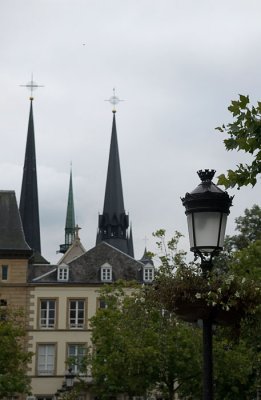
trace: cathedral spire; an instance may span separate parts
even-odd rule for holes
[[[113,116],[112,130],[111,139],[107,177],[105,195],[103,213],[108,214],[110,219],[112,219],[115,213],[118,216],[124,213],[124,205],[122,184],[119,153],[118,147],[117,132],[116,127],[115,110]]]
[[[61,245],[60,246],[60,253],[65,253],[74,241],[75,237],[75,229],[76,231],[75,222],[75,218],[74,203],[73,194],[72,173],[72,167],[70,171],[69,187],[66,218],[65,229],[65,243]]]
[[[36,163],[35,140],[34,128],[33,109],[33,97],[30,97],[30,110],[25,154],[23,175],[19,209],[26,241],[31,248],[35,251],[41,253],[40,229],[38,196],[37,177]]]
[[[130,256],[134,258],[134,252],[133,239],[132,228],[132,224],[130,227],[130,231],[128,241],[128,252]]]
[[[116,119],[115,117],[116,111],[114,107],[113,112],[113,118],[111,138],[107,176],[105,194],[103,211],[103,215],[99,215],[99,223],[96,244],[105,241],[127,254],[133,256],[133,248],[129,249],[129,240],[128,236],[129,218],[125,211],[124,204],[119,153],[118,146],[116,124]]]

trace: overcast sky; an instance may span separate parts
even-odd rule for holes
[[[207,168],[216,169],[217,175],[248,159],[239,152],[226,152],[223,143],[224,135],[215,130],[218,125],[233,121],[227,108],[232,99],[237,99],[238,94],[249,94],[253,104],[260,99],[261,75],[261,0],[19,0],[0,0],[0,83],[0,111],[1,158],[0,190],[14,189],[19,203],[29,112],[29,91],[19,86],[30,81],[32,72],[35,82],[45,86],[34,93],[34,110],[41,231],[42,254],[53,263],[61,257],[55,253],[64,239],[64,231],[70,167],[72,161],[75,209],[77,222],[82,228],[80,235],[83,244],[87,250],[95,245],[98,217],[103,205],[112,121],[111,105],[103,100],[111,97],[114,86],[119,98],[125,100],[118,105],[116,117],[125,206],[132,222],[136,258],[141,258],[147,236],[147,248],[153,249],[152,231],[165,227],[170,236],[177,229],[186,235],[181,245],[188,250],[186,219],[180,197],[197,186],[200,181],[195,171]],[[255,203],[260,204],[260,179],[256,187],[228,191],[235,196],[226,233],[233,233],[234,219]]]

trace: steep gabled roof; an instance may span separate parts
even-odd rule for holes
[[[14,191],[0,191],[0,256],[2,257],[7,256],[12,257],[16,257],[20,256],[26,258],[30,258],[32,251],[26,241],[24,234],[21,220]]]
[[[75,260],[69,263],[71,273],[74,274],[77,269],[80,276],[83,276],[86,281],[94,283],[101,283],[100,274],[100,269],[103,264],[107,263],[112,266],[113,274],[113,281],[119,280],[119,279],[132,281],[130,280],[140,281],[140,272],[143,266],[140,262],[135,260],[124,252],[121,251],[106,242],[102,242]]]

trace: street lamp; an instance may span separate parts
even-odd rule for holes
[[[68,367],[68,371],[65,375],[65,382],[67,390],[73,389],[72,388],[74,384],[74,381],[75,375],[72,371],[72,370],[71,366],[69,369]]]
[[[55,393],[55,397],[56,399],[63,398],[63,395],[67,392],[68,392],[73,388],[74,384],[75,375],[72,371],[72,368],[68,368],[68,372],[66,372],[64,377],[64,381],[61,388]]]
[[[232,204],[233,197],[230,197],[227,192],[223,191],[212,182],[216,170],[206,170],[197,171],[202,182],[190,193],[186,193],[185,197],[181,199],[186,211],[188,225],[190,244],[190,249],[196,255],[201,258],[201,265],[203,276],[206,277],[212,268],[212,259],[223,247],[227,217],[229,213],[229,209]],[[203,400],[213,400],[213,370],[212,347],[212,318],[210,314],[208,318],[203,320]]]

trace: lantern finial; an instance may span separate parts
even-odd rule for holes
[[[206,169],[205,170],[201,170],[197,171],[197,173],[200,178],[202,182],[208,181],[212,181],[213,176],[214,177],[216,170],[212,170]]]

